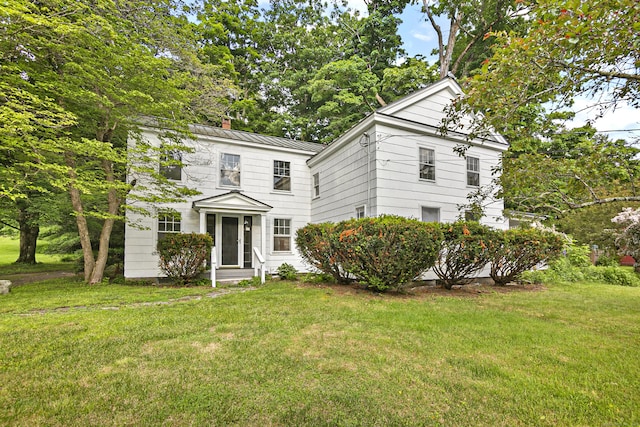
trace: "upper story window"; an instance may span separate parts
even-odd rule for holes
[[[313,176],[313,181],[314,193],[313,191],[314,197],[318,197],[320,194],[320,186],[319,173],[315,173]]]
[[[355,210],[355,215],[356,219],[360,219],[365,217],[366,213],[365,208],[365,206],[357,206]]]
[[[276,160],[274,162],[273,185],[273,189],[281,191],[291,191],[291,181],[290,177],[291,171],[290,166],[290,162],[284,161],[280,161]]]
[[[180,152],[176,151],[170,151],[161,155],[160,159],[160,163],[159,170],[160,174],[166,178],[172,180],[180,181],[182,178],[182,170],[181,166],[182,156]]]
[[[291,219],[283,219],[275,218],[274,221],[274,245],[273,250],[277,252],[289,252],[291,249]]]
[[[220,172],[220,185],[223,186],[240,187],[241,170],[240,167],[240,156],[233,154],[221,153]]]
[[[161,212],[158,216],[158,241],[162,240],[168,234],[181,232],[181,218],[180,214],[173,212]]]
[[[422,207],[421,209],[421,213],[422,221],[427,222],[440,222],[440,210],[439,208],[427,207]]]
[[[473,157],[467,157],[467,185],[470,186],[476,186],[476,187],[480,185],[480,175],[479,158]]]
[[[420,179],[435,181],[435,152],[433,149],[421,148],[420,147],[419,152],[420,160],[419,158],[420,175]]]

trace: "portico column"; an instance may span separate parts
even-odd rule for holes
[[[204,211],[200,210],[199,213],[200,222],[199,223],[199,233],[201,234],[205,234],[207,230],[206,229],[206,214]]]
[[[261,213],[261,243],[260,250],[262,254],[262,255],[265,259],[267,258],[266,249],[266,215],[265,213]]]

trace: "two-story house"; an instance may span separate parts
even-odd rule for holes
[[[491,171],[508,145],[500,135],[468,142],[465,135],[451,132],[444,138],[438,131],[446,106],[462,92],[454,79],[447,78],[373,112],[328,146],[207,126],[192,126],[194,152],[183,156],[184,169],[170,168],[167,176],[200,191],[201,195],[181,203],[153,207],[158,214],[157,218],[142,218],[131,212],[128,217],[145,228],[127,226],[125,238],[125,277],[159,277],[158,258],[154,252],[158,240],[165,233],[192,232],[208,233],[213,236],[219,269],[254,268],[254,248],[264,257],[267,270],[273,271],[285,261],[303,272],[306,268],[296,251],[294,240],[296,230],[311,222],[338,221],[349,218],[393,214],[430,221],[452,222],[460,215],[459,206],[467,203],[467,194],[492,181]],[[507,223],[496,219],[502,216],[503,205],[500,200],[488,207],[481,222],[497,228],[507,228]],[[160,144],[157,129],[148,128],[143,136],[151,143]],[[452,149],[459,144],[471,144],[464,158]]]

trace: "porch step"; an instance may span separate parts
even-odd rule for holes
[[[241,280],[250,279],[254,276],[254,268],[235,268],[233,269],[221,268],[216,270],[216,281],[221,282],[237,282]],[[205,273],[205,277],[210,277],[210,270]]]

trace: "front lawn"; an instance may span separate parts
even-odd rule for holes
[[[73,271],[74,267],[73,263],[69,262],[61,262],[61,255],[44,254],[40,252],[40,247],[44,243],[41,241],[37,242],[39,246],[36,255],[37,264],[33,265],[17,264],[13,264],[17,259],[19,255],[19,239],[5,236],[0,236],[0,279],[5,275],[40,272],[63,271]]]
[[[86,286],[77,281],[61,280],[20,286],[0,298],[0,425],[389,425],[640,425],[640,289],[594,284],[550,286],[547,290],[483,294],[462,297],[431,295],[416,297],[382,295],[274,281],[257,290],[208,298],[211,288],[167,288],[112,285]]]

